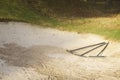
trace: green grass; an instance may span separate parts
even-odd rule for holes
[[[22,2],[22,0],[0,0],[0,21],[20,21],[29,23],[34,24],[45,26],[62,30],[73,31],[80,33],[91,33],[101,35],[108,39],[119,41],[120,41],[120,14],[109,15],[105,14],[106,15],[101,14],[101,12],[99,13],[99,11],[95,11],[100,14],[102,15],[100,16],[84,17],[74,17],[70,18],[68,17],[64,17],[64,18],[60,16],[55,17],[51,16],[48,17],[48,16],[38,13],[40,12],[35,11],[32,9],[27,5]],[[95,16],[96,14],[96,13],[89,9],[89,10],[85,12],[88,12],[86,15],[90,12],[91,15],[93,13]],[[83,15],[84,13],[84,12],[82,13]]]
[[[30,23],[35,24],[47,25],[52,26],[50,25],[54,26],[57,25],[58,22],[55,20],[51,18],[45,17],[44,15],[44,17],[34,12],[25,6],[22,2],[22,0],[0,0],[0,19],[1,21],[4,20],[2,21],[6,20],[17,21],[21,21]]]

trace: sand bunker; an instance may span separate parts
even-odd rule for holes
[[[101,58],[90,58],[81,57],[71,54],[66,51],[68,48],[68,50],[77,48],[92,44],[93,44],[105,41],[108,42],[104,38],[96,35],[90,34],[82,34],[72,33],[64,31],[60,31],[53,29],[47,28],[43,28],[39,26],[32,25],[24,23],[19,23],[11,22],[9,23],[0,23],[0,61],[1,59],[0,66],[0,80],[119,80],[120,78],[120,58],[119,60],[120,55],[119,53],[120,51],[119,46],[120,48],[120,44],[116,42],[108,41],[111,43],[110,44],[103,54],[103,55],[107,57]],[[94,52],[89,55],[96,55],[96,54],[99,50],[99,49]]]

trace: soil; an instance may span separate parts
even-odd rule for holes
[[[44,28],[40,26],[33,25],[25,23],[12,22],[8,22],[6,23],[2,22],[1,24],[0,22],[0,80],[119,80],[120,78],[120,51],[119,46],[120,48],[120,43],[107,40],[100,36],[92,34],[79,34],[71,32],[61,31],[54,29],[48,28]],[[77,56],[66,51],[67,50],[69,50],[74,49],[93,44],[99,43],[104,41],[110,43],[107,48],[103,53],[102,55],[106,57],[83,57]],[[92,52],[85,56],[93,56],[97,55],[100,49],[103,49],[101,48]],[[79,51],[77,52],[80,54],[87,50]]]

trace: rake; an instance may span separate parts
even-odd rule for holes
[[[102,50],[100,50],[100,52],[97,55],[94,56],[89,56],[89,57],[105,57],[105,56],[102,56],[102,54],[104,51],[106,49],[109,43],[109,42],[102,42],[97,44],[93,44],[93,45],[85,46],[85,47],[81,47],[81,48],[73,49],[73,50],[66,50],[68,52],[72,54],[77,55],[77,56],[86,57],[85,55],[101,47],[103,47],[103,49]],[[90,47],[94,47],[94,48],[93,48],[79,55],[79,54],[74,54],[76,51],[78,51],[78,50],[82,50],[82,49],[90,48]],[[95,46],[95,47],[94,46]],[[104,47],[103,46],[104,46]]]

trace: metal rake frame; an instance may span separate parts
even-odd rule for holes
[[[85,57],[85,55],[93,51],[94,50],[95,50],[103,46],[105,47],[95,56],[88,56],[91,57],[104,57],[106,56],[101,56],[104,51],[107,47],[109,43],[110,42],[102,42],[100,43],[91,45],[79,48],[71,50],[65,50],[70,53],[78,56]],[[96,47],[89,50],[79,55],[80,54],[74,54],[74,52],[80,50],[91,47],[94,47],[95,45]]]

